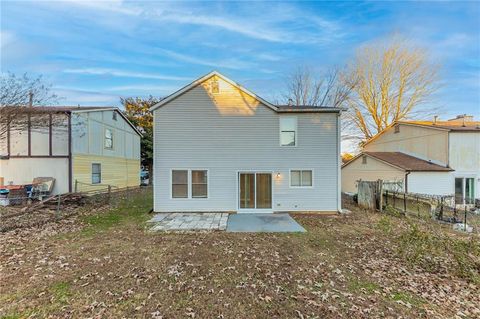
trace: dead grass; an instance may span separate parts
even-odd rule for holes
[[[457,272],[453,247],[440,256],[447,261],[445,268],[430,269],[421,262],[415,262],[401,249],[411,249],[419,244],[417,240],[402,240],[412,229],[412,219],[357,211],[348,216],[320,217],[309,215],[295,217],[309,232],[300,234],[254,234],[220,233],[179,234],[151,233],[144,229],[151,203],[151,194],[140,194],[110,210],[90,214],[43,229],[24,230],[0,235],[0,318],[82,318],[86,317],[117,318],[370,318],[400,317],[451,318],[457,316],[467,318],[480,317],[480,289],[477,283]],[[416,228],[433,236],[439,232],[456,243],[472,241],[478,245],[478,237],[453,234],[440,226],[418,221]],[[478,251],[462,250],[462,255],[471,254],[469,269],[474,269]]]

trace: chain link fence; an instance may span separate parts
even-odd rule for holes
[[[151,191],[151,187],[127,187],[121,188],[110,185],[98,185],[88,190],[51,196],[34,197],[28,196],[23,192],[14,192],[0,202],[0,232],[21,228],[37,226],[51,222],[58,221],[80,213],[83,209],[100,210],[103,208],[112,208],[130,201],[140,194],[145,194]]]
[[[381,211],[391,211],[403,214],[409,214],[424,219],[433,219],[441,222],[454,224],[456,229],[464,230],[471,232],[480,233],[480,200],[465,200],[452,195],[438,195],[411,193],[404,192],[402,186],[396,182],[392,183],[379,180],[377,181],[359,181],[358,188],[358,193],[355,198],[359,206],[369,209],[375,209]]]

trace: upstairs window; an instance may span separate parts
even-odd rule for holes
[[[394,133],[399,133],[400,131],[400,127],[398,124],[394,126]]]
[[[113,133],[111,129],[107,128],[106,130],[105,128],[105,148],[109,149],[113,149]]]
[[[112,119],[116,121],[117,121],[117,114],[115,110],[112,115]]]
[[[293,116],[284,116],[280,117],[280,145],[283,146],[296,146],[297,144],[297,117]]]
[[[367,164],[367,156],[363,155],[365,156],[362,156],[362,164]]]

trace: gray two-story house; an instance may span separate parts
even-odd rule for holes
[[[340,109],[328,107],[292,106],[273,105],[217,72],[211,72],[172,94],[151,108],[154,115],[154,211],[159,212],[311,212],[331,213],[341,211],[340,184]]]

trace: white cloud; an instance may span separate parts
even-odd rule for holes
[[[79,68],[77,69],[66,69],[62,71],[65,73],[75,74],[98,75],[108,75],[117,77],[138,78],[150,79],[165,80],[179,81],[184,80],[188,80],[188,78],[175,76],[171,76],[158,74],[154,74],[138,72],[134,72],[118,70],[105,68]]]
[[[181,85],[177,86],[162,85],[140,84],[136,84],[132,85],[124,85],[109,87],[105,89],[106,91],[113,92],[137,91],[141,91],[144,93],[155,95],[173,92],[181,88]]]
[[[211,67],[215,68],[219,67],[221,68],[236,69],[240,69],[249,68],[255,66],[254,64],[240,60],[235,58],[231,58],[218,60],[211,60],[199,58],[165,49],[158,49],[158,53],[159,52],[167,56],[176,60],[193,64],[202,65]]]
[[[286,37],[285,31],[269,28],[265,26],[261,27],[256,23],[251,20],[249,21],[237,21],[231,17],[211,16],[192,14],[185,12],[158,12],[155,14],[158,20],[168,22],[215,27],[240,34],[251,38],[273,42],[288,42],[291,40]]]
[[[15,35],[13,32],[9,31],[2,30],[1,32],[0,30],[0,49],[3,51],[6,47],[15,42]]]
[[[108,11],[116,13],[124,14],[129,15],[139,15],[143,12],[140,8],[136,8],[131,6],[126,6],[124,0],[64,0],[60,1],[47,2],[40,1],[47,5],[57,6],[60,5],[70,5],[91,10],[99,11]]]
[[[126,2],[119,0],[105,0],[101,1],[83,0],[70,0],[61,2],[40,2],[50,6],[54,9],[58,9],[58,4],[83,9],[91,13],[90,19],[99,23],[116,25],[122,29],[129,25],[143,24],[148,22],[152,23],[202,26],[215,28],[239,34],[253,39],[279,43],[318,43],[327,41],[331,38],[337,38],[341,35],[338,22],[321,17],[288,5],[274,7],[261,5],[257,8],[250,5],[251,9],[246,12],[239,12],[235,15],[226,14],[222,12],[212,10],[206,11],[203,5],[198,7],[193,3],[184,4],[180,2],[159,2],[155,1],[139,2]],[[129,20],[127,24],[119,15],[127,15]],[[102,14],[102,19],[98,19],[97,13]],[[264,10],[268,10],[268,14],[261,14]],[[105,15],[111,13],[110,18]]]
[[[53,87],[52,89],[57,95],[61,97],[60,103],[66,105],[74,105],[95,106],[118,105],[120,97],[117,95],[109,94],[105,94],[100,92],[58,87]]]

